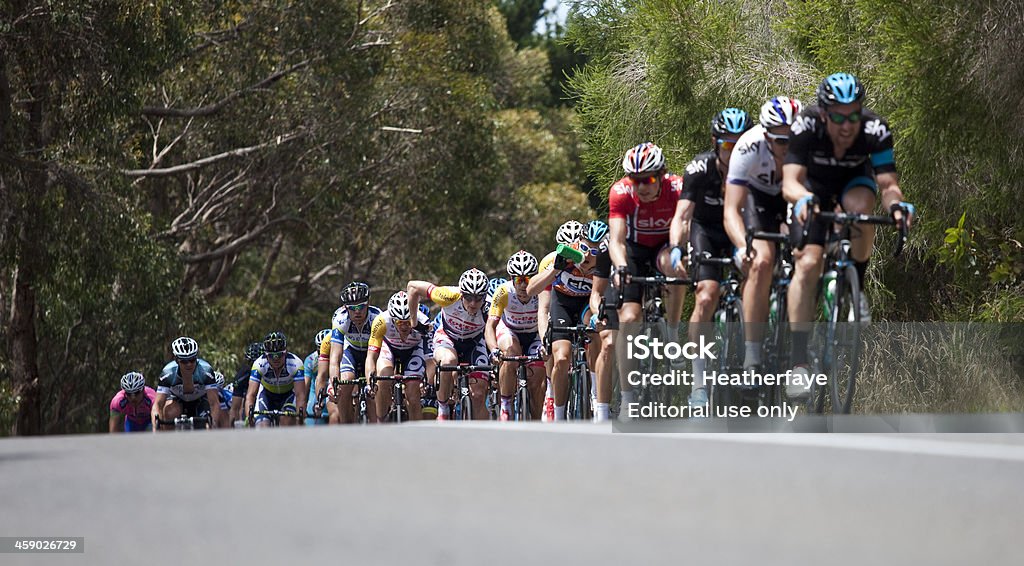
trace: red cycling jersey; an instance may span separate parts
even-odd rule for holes
[[[671,223],[683,185],[682,177],[672,174],[662,175],[660,193],[654,202],[641,203],[636,192],[637,182],[627,177],[622,178],[612,186],[609,192],[609,219],[620,218],[625,219],[627,228],[626,242],[656,248],[668,242]]]

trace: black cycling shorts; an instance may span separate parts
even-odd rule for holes
[[[750,232],[760,231],[774,233],[778,233],[782,224],[786,220],[787,204],[781,195],[772,196],[755,189],[749,189],[746,203],[743,209],[743,216],[746,229]]]
[[[582,323],[582,315],[589,305],[589,295],[579,296],[570,296],[552,289],[550,305],[550,322],[549,331],[550,342],[562,340],[571,340],[571,333],[564,331],[555,331],[553,326],[575,326]]]
[[[657,258],[661,248],[653,248],[634,243],[626,242],[628,272],[632,275],[644,277],[654,276],[661,273],[657,268]],[[623,303],[642,303],[642,285],[635,283],[631,283],[624,286],[623,291]]]
[[[697,263],[697,258],[701,256],[706,252],[712,257],[731,257],[735,248],[722,225],[706,226],[694,220],[691,224],[690,239],[691,257],[691,276],[695,282],[708,280],[721,281],[722,277],[722,265],[702,265]]]

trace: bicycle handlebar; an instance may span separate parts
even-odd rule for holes
[[[816,216],[833,223],[848,226],[859,224],[886,225],[897,225],[896,220],[891,216],[862,214],[858,213],[832,212],[821,211],[816,213],[810,208],[807,219],[802,228],[797,248],[802,250],[806,246],[811,224]],[[900,222],[898,226],[900,234],[893,257],[897,257],[901,254],[909,233],[906,222]]]
[[[628,283],[635,283],[649,285],[661,284],[670,285],[688,285],[692,284],[692,280],[689,278],[671,277],[662,275],[648,276],[635,276],[627,274],[626,278]]]
[[[390,382],[401,382],[403,383],[407,381],[419,381],[423,380],[423,377],[417,376],[391,375],[393,376],[374,376],[376,375],[370,377],[370,383],[372,384],[383,381]]]
[[[491,372],[495,367],[491,365],[465,365],[461,364],[459,365],[438,365],[436,371],[441,372],[453,371],[459,373],[484,372]]]
[[[536,362],[540,361],[544,361],[542,357],[538,356],[521,355],[517,356],[507,356],[503,354],[498,356],[501,362],[524,363]]]

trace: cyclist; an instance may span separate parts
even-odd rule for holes
[[[486,316],[482,309],[488,286],[488,277],[480,269],[472,268],[461,274],[458,286],[439,286],[427,281],[409,281],[407,289],[411,309],[418,308],[421,296],[441,306],[440,325],[434,332],[433,342],[434,358],[439,365],[453,365],[462,363],[473,365],[488,365],[488,357],[484,335]],[[487,373],[475,372],[470,375],[470,392],[475,419],[486,419],[485,398],[488,387]],[[442,372],[437,394],[439,403],[437,420],[449,420],[449,407],[447,403],[451,393],[455,372]]]
[[[330,380],[326,385],[329,398],[339,412],[339,421],[345,423],[355,423],[355,410],[352,402],[353,384],[343,385],[335,392],[333,383],[335,379],[350,380],[365,377],[364,372],[370,334],[373,322],[381,313],[379,307],[369,305],[370,292],[369,287],[365,282],[355,281],[346,286],[340,293],[341,307],[335,311],[332,323],[331,346],[329,365],[329,374]],[[373,423],[376,419],[376,411],[372,402],[367,402],[368,421]],[[318,384],[317,391],[323,387]]]
[[[618,295],[610,284],[611,262],[607,241],[608,225],[601,220],[594,220],[586,225],[583,237],[589,248],[597,247],[603,252],[598,255],[588,307],[582,319],[599,335],[599,348],[588,347],[589,362],[593,370],[591,374],[594,390],[594,422],[603,422],[610,418],[610,403],[613,391],[612,370],[619,322],[617,311],[603,312],[601,306],[603,302],[615,303]],[[628,388],[628,383],[619,383],[622,389]]]
[[[571,246],[584,254],[583,262],[579,266],[555,252],[548,253],[539,264],[539,274],[529,280],[526,293],[534,297],[546,290],[550,291],[550,323],[559,326],[574,326],[581,321],[583,312],[588,306],[599,255],[601,251],[598,244],[579,237]],[[551,382],[554,395],[554,421],[565,421],[569,387],[568,376],[571,357],[571,333],[551,329],[550,324],[545,326],[552,356]]]
[[[321,417],[325,408],[318,403],[320,396],[316,388],[317,378],[322,372],[326,372],[329,361],[329,349],[331,329],[325,328],[318,332],[313,341],[315,350],[305,358],[303,362],[305,383],[308,390],[306,409],[307,417],[305,425],[327,424],[327,419]],[[328,356],[322,356],[325,341],[328,349]]]
[[[241,426],[241,421],[248,416],[243,414],[244,408],[244,401],[247,396],[248,387],[252,364],[262,355],[263,349],[262,342],[252,342],[244,349],[244,360],[242,365],[236,373],[233,381],[232,390],[232,396],[230,412],[230,417],[234,426]]]
[[[306,394],[303,363],[299,356],[287,351],[287,338],[281,331],[272,331],[264,339],[263,344],[264,354],[253,363],[250,378],[251,383],[247,393],[246,404],[246,414],[252,414],[253,410],[266,411],[298,411],[300,420],[305,417]],[[255,424],[260,427],[269,426],[270,416],[261,415],[256,417]],[[280,425],[287,426],[296,425],[296,417],[283,416],[280,420]]]
[[[761,364],[761,344],[768,315],[776,245],[762,240],[753,241],[753,250],[748,254],[746,240],[748,231],[779,232],[787,211],[787,204],[781,193],[782,163],[788,147],[792,126],[803,107],[801,101],[778,95],[762,105],[759,115],[759,123],[741,136],[730,160],[726,185],[724,217],[725,230],[736,249],[734,258],[737,264],[746,274],[742,297],[745,341],[744,369],[757,369]]]
[[[546,389],[541,422],[554,422],[554,401],[550,378],[551,374],[553,359],[547,355],[545,343],[542,339],[542,351],[546,357],[545,364],[545,372],[548,377],[546,381]],[[557,229],[555,237],[555,243],[569,246],[576,242],[582,233],[583,225],[575,220],[568,220]],[[547,324],[550,318],[550,290],[546,289],[538,295],[538,334],[543,337],[547,337]]]
[[[711,139],[714,150],[697,155],[687,166],[683,182],[684,190],[679,200],[672,226],[672,266],[680,273],[685,273],[682,258],[682,244],[688,240],[694,272],[692,279],[697,283],[694,308],[690,318],[689,339],[696,342],[699,337],[710,333],[709,324],[713,317],[719,297],[722,267],[713,265],[697,265],[697,258],[708,252],[715,257],[732,255],[732,245],[723,225],[723,198],[725,181],[734,147],[742,134],[752,126],[748,113],[738,108],[727,108],[717,113],[711,121]],[[694,383],[689,401],[691,405],[700,406],[709,403],[703,379],[706,361],[699,357],[693,360]]]
[[[219,371],[214,370],[214,380],[216,384],[220,410],[217,424],[217,428],[232,428],[232,422],[230,410],[233,399],[233,386],[229,386],[226,382],[224,375]]]
[[[893,134],[885,120],[863,106],[864,88],[859,79],[847,73],[835,73],[825,78],[816,90],[817,104],[804,109],[792,127],[792,136],[783,167],[783,196],[793,205],[790,231],[791,239],[799,239],[811,209],[832,210],[839,205],[845,212],[869,214],[874,211],[879,195],[884,209],[889,211],[897,222],[910,227],[915,213],[914,206],[903,201],[893,151]],[[807,246],[794,254],[795,268],[788,295],[794,375],[809,374],[807,346],[818,280],[823,272],[825,235],[833,228],[829,222],[816,220],[808,227]],[[868,264],[873,248],[875,230],[873,225],[863,225],[853,234],[851,251],[862,292]],[[798,399],[807,397],[810,388],[805,377],[787,385],[788,396]],[[870,322],[870,309],[863,291],[859,308],[862,322]]]
[[[207,361],[199,358],[199,346],[193,338],[183,336],[176,339],[171,343],[172,353],[175,359],[165,365],[159,378],[156,397],[152,407],[151,418],[156,425],[156,419],[172,420],[184,414],[191,417],[211,417],[210,426],[215,426],[220,420],[220,404],[217,395],[217,386],[214,380],[213,369]]]
[[[155,390],[146,386],[144,376],[137,372],[130,372],[123,375],[120,381],[121,389],[112,399],[109,405],[109,432],[133,432],[150,430],[152,426],[149,416],[151,413],[156,394]]]
[[[510,256],[505,266],[511,279],[496,289],[485,329],[485,338],[488,348],[492,353],[492,360],[497,363],[499,354],[510,356],[530,355],[536,356],[540,355],[541,341],[538,332],[538,297],[528,295],[526,291],[530,279],[537,274],[539,265],[536,257],[525,250],[520,250]],[[516,390],[516,374],[519,364],[503,363],[499,369],[499,380],[500,404],[499,421],[510,421],[511,400]],[[542,397],[546,377],[543,361],[531,363],[527,370],[527,383],[530,393],[531,405],[528,409],[533,420],[541,417]]]
[[[396,374],[396,368],[401,368],[402,376],[424,378],[424,364],[423,339],[430,319],[418,309],[415,324],[411,315],[407,292],[399,291],[389,299],[387,311],[376,318],[372,326],[365,366],[365,375],[392,376]],[[408,408],[409,420],[415,421],[422,420],[421,381],[406,381],[404,387],[404,393]],[[379,382],[375,394],[378,418],[382,423],[387,416],[393,399],[394,387],[391,382]]]
[[[673,217],[683,186],[683,179],[677,175],[668,173],[663,152],[656,144],[646,142],[629,149],[623,158],[622,166],[626,176],[615,183],[609,191],[609,251],[614,270],[611,283],[623,291],[623,303],[618,313],[620,325],[639,323],[642,319],[641,310],[642,288],[637,284],[622,285],[621,275],[624,271],[639,276],[651,276],[657,273],[673,275],[668,246]],[[680,286],[669,286],[667,301],[667,321],[671,337],[677,336],[685,290]],[[634,394],[630,388],[623,387],[621,394],[624,407],[633,402]],[[629,367],[623,363],[620,367],[620,383],[625,383]],[[619,358],[625,360],[624,352],[620,352]]]

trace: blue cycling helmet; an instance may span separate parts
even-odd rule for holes
[[[498,277],[489,280],[487,294],[488,296],[492,296],[501,285],[505,284],[508,280],[504,278]]]
[[[727,108],[716,114],[711,123],[712,134],[715,138],[731,135],[740,135],[752,127],[752,120],[746,111],[736,108]]]
[[[601,242],[607,235],[609,227],[606,223],[600,220],[591,220],[585,227],[583,234],[584,238],[592,242]]]
[[[821,106],[826,107],[836,104],[847,104],[857,102],[863,99],[864,91],[862,83],[855,76],[845,73],[835,73],[825,78],[818,87],[816,95]]]

